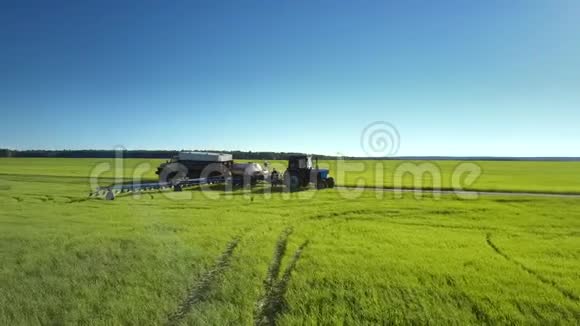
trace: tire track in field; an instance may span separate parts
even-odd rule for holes
[[[68,197],[69,200],[65,203],[69,204],[78,203],[84,202],[90,200],[90,198],[80,198]]]
[[[397,221],[394,214],[395,210],[378,211],[361,212],[364,213],[373,214],[377,215],[386,213],[386,216],[376,217],[366,217],[362,218],[349,216],[356,213],[360,213],[360,211],[333,212],[328,214],[316,214],[302,220],[323,221],[321,220],[341,219],[345,222],[354,221],[378,221],[391,224],[406,226],[414,226],[435,228],[450,229],[477,231],[493,231],[506,230],[500,228],[488,226],[464,225],[456,225],[437,223],[405,222]],[[534,228],[530,229],[524,229],[512,230],[517,232],[528,233],[540,235],[560,236],[576,236],[580,234],[580,232],[567,232],[563,233],[557,232],[543,232],[538,230],[541,226],[533,226]],[[553,228],[569,229],[569,227],[561,226],[549,226]]]
[[[293,232],[292,228],[287,228],[280,236],[276,244],[274,255],[270,264],[264,283],[264,294],[256,303],[254,322],[255,326],[271,326],[276,325],[276,318],[282,312],[286,305],[285,296],[292,273],[295,269],[296,265],[309,241],[307,240],[296,250],[290,262],[284,271],[281,277],[279,277],[282,260],[285,256],[287,245],[289,235]]]
[[[399,212],[394,210],[374,211],[354,210],[356,211],[334,212],[327,214],[317,214],[308,218],[311,220],[338,219],[342,219],[346,221],[378,221],[386,223],[407,226],[415,226],[435,228],[454,229],[476,231],[494,231],[499,230],[498,228],[482,226],[456,225],[436,223],[425,223],[410,221],[412,222],[402,222],[395,220],[394,216],[400,216]],[[357,217],[356,214],[376,214],[374,215],[386,214],[379,217]],[[399,215],[393,215],[398,213]]]
[[[507,260],[513,263],[528,273],[536,277],[540,281],[545,284],[550,286],[560,292],[564,296],[569,299],[575,301],[580,301],[580,299],[577,295],[566,289],[561,287],[558,283],[545,277],[536,271],[528,267],[512,258],[501,250],[491,239],[491,233],[487,233],[486,238],[487,245],[493,249],[497,254],[503,257]]]
[[[471,312],[477,321],[485,325],[493,325],[493,319],[480,304],[457,285],[454,280],[448,278],[446,284],[455,290],[452,296],[458,304],[463,306]],[[347,216],[353,213],[361,213],[358,211],[350,211],[343,215],[342,212],[334,212],[330,214],[320,214],[309,217],[308,220],[312,220],[319,221],[333,218],[337,218],[335,223],[329,224],[319,229],[321,231],[327,228],[351,221]],[[413,223],[395,222],[389,219],[386,218],[382,219],[388,223],[400,225],[421,226],[425,226],[441,228],[465,229],[472,230],[480,230],[483,228],[440,225],[436,225],[424,223]],[[373,213],[384,213],[384,211],[373,211]],[[391,210],[387,210],[387,213],[396,213]],[[495,230],[495,228],[491,228],[491,230]]]
[[[213,266],[207,271],[190,291],[187,296],[179,306],[176,312],[175,312],[169,316],[167,324],[168,326],[179,325],[181,322],[191,310],[194,304],[201,302],[207,299],[209,292],[227,268],[229,267],[231,258],[240,240],[240,237],[236,237],[227,244],[226,248],[218,258]]]
[[[456,291],[452,296],[458,304],[466,304],[471,311],[474,316],[475,316],[476,320],[484,324],[489,325],[494,325],[493,321],[491,317],[480,305],[480,304],[454,283],[449,285]]]

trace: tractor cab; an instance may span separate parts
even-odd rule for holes
[[[312,161],[312,157],[308,155],[302,155],[300,156],[290,156],[288,162],[288,170],[292,170],[307,169],[309,170],[313,168]]]

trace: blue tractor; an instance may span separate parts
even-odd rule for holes
[[[314,184],[317,189],[334,188],[335,182],[333,178],[329,176],[329,169],[320,169],[318,166],[318,159],[316,159],[316,165],[314,168],[311,155],[295,155],[288,158],[288,167],[284,175],[284,183],[292,192],[302,187],[306,187],[310,184]]]

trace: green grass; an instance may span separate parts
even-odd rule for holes
[[[458,167],[463,165],[476,166],[480,169],[481,173],[473,183],[463,181],[459,184],[465,190],[527,192],[580,193],[580,162],[531,162],[471,161],[467,162],[455,161],[347,161],[343,169],[344,173],[338,175],[338,182],[343,185],[356,185],[360,182],[367,186],[379,186],[389,188],[395,187],[408,188],[430,188],[434,186],[434,177],[428,173],[420,177],[421,182],[417,183],[409,173],[404,174],[402,179],[396,176],[396,171],[413,171],[415,166],[420,166],[432,168],[440,178],[439,187],[443,189],[453,189],[452,178],[454,173],[461,175]],[[337,163],[332,161],[327,163],[331,170],[338,174]],[[363,171],[357,173],[356,168]]]
[[[354,186],[358,184],[370,187],[432,188],[434,177],[428,173],[421,175],[421,182],[415,182],[412,175],[407,173],[400,179],[395,176],[397,170],[407,171],[414,166],[428,164],[436,170],[441,179],[440,188],[445,189],[453,189],[452,176],[460,164],[473,164],[481,168],[481,174],[472,184],[464,181],[460,184],[464,190],[531,192],[564,193],[580,193],[580,162],[520,162],[480,161],[463,162],[459,161],[399,161],[395,160],[383,161],[363,160],[361,161],[346,161],[342,164],[335,161],[321,161],[319,166],[330,168],[332,176],[336,177],[338,185]],[[154,170],[165,160],[153,159],[125,159],[120,167],[116,166],[113,159],[85,159],[41,158],[37,159],[23,158],[0,158],[0,175],[4,178],[14,178],[14,175],[24,175],[44,179],[65,174],[69,180],[76,178],[84,179],[101,164],[108,164],[109,169],[101,175],[104,184],[112,182],[117,168],[121,171],[117,176],[128,178],[132,178],[136,175],[145,179],[152,180],[158,178]],[[281,171],[285,170],[287,163],[280,161],[272,161],[271,165]],[[87,192],[89,184],[85,182]]]
[[[417,324],[579,324],[580,316],[580,199],[571,198],[543,198],[488,196],[475,200],[461,200],[452,196],[415,200],[411,193],[395,200],[390,193],[365,192],[357,199],[343,199],[340,190],[308,191],[292,194],[276,193],[269,195],[239,191],[210,200],[197,189],[180,193],[144,193],[139,197],[119,197],[114,201],[86,200],[88,171],[101,160],[49,159],[1,159],[0,168],[0,325],[54,324],[133,325],[163,324],[173,320],[187,324],[252,324],[263,315],[282,325],[326,324],[377,324],[394,323]],[[539,163],[524,163],[529,169],[509,179],[510,163],[485,162],[496,169],[489,177],[486,168],[481,180],[511,180],[506,187],[529,190],[534,184],[544,190],[574,189],[573,166],[565,163],[556,170],[569,177],[563,186],[540,182],[551,168]],[[126,160],[125,176],[142,160]],[[280,235],[289,228],[293,231],[285,238]]]

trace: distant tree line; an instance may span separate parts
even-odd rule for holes
[[[49,158],[115,158],[119,153],[114,150],[22,150],[0,149],[0,157],[26,157]],[[475,161],[580,161],[580,157],[464,157],[442,156],[408,156],[386,157],[359,157],[341,156],[340,158],[352,160],[442,160]],[[259,152],[247,151],[202,150],[195,150],[201,152],[208,152],[232,154],[234,159],[251,160],[287,160],[289,156],[301,153],[277,152],[271,152],[263,151]],[[180,151],[174,150],[124,150],[121,157],[128,158],[149,158],[168,159],[176,155]],[[322,159],[337,159],[337,156],[318,155],[313,154]]]
[[[120,153],[114,150],[20,150],[0,149],[0,157],[25,157],[48,158],[115,158]],[[255,160],[287,160],[290,155],[295,155],[299,153],[273,152],[234,151],[213,150],[195,150],[201,152],[208,152],[232,154],[234,159]],[[174,150],[123,150],[121,153],[123,158],[151,158],[168,159],[176,155],[180,151]],[[322,158],[332,158],[328,156],[318,155]]]

